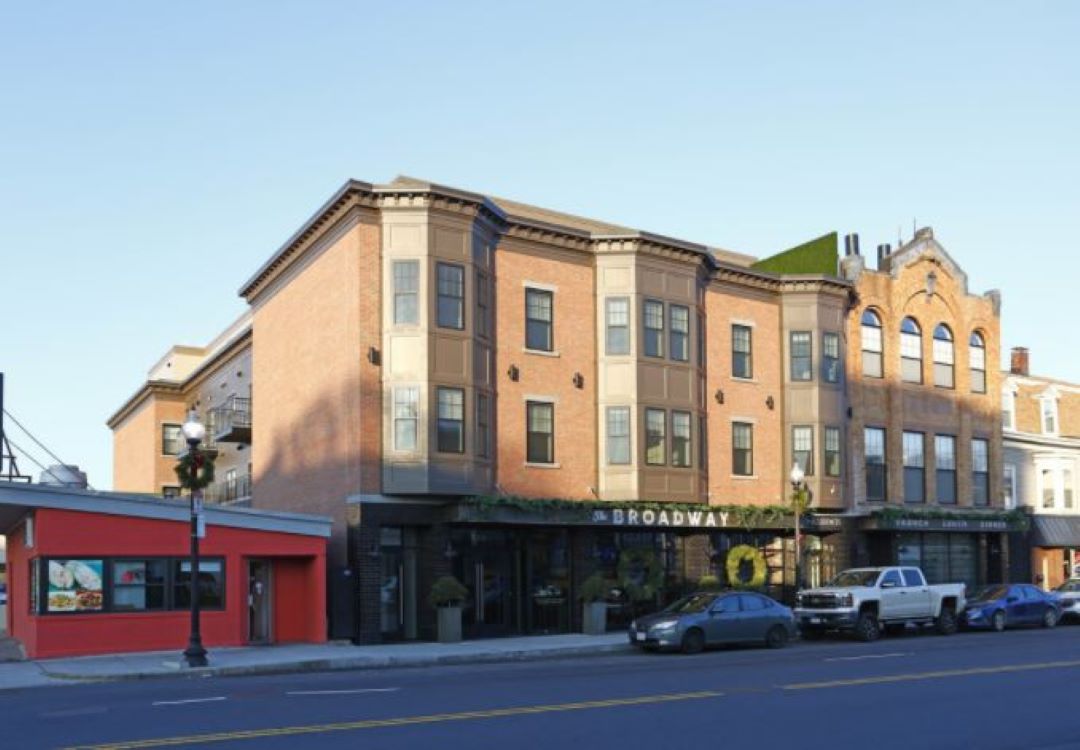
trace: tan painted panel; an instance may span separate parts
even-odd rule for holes
[[[640,287],[638,291],[648,296],[664,297],[665,293],[665,274],[659,271],[645,268],[641,268],[639,274]]]
[[[689,368],[667,368],[667,399],[688,406],[692,405],[694,400],[693,385],[696,379]]]
[[[390,340],[390,373],[395,376],[414,377],[419,378],[423,375],[424,363],[422,359],[423,349],[423,339],[416,335],[391,335]]]
[[[666,274],[667,284],[667,297],[689,303],[696,303],[696,296],[695,292],[696,286],[694,278],[679,274],[670,274]]]
[[[445,337],[437,335],[433,337],[435,343],[434,352],[433,372],[437,376],[448,376],[458,378],[466,377],[466,351],[469,343],[467,339]]]
[[[434,248],[437,255],[446,258],[458,258],[464,260],[468,258],[470,245],[467,241],[469,236],[466,232],[456,229],[440,227],[434,227]]]
[[[641,473],[641,485],[642,491],[645,497],[666,494],[668,490],[667,475],[664,470],[643,470]]]
[[[689,495],[693,493],[694,489],[694,474],[688,471],[672,472],[668,475],[668,492]]]
[[[394,224],[388,225],[389,233],[389,244],[396,253],[407,252],[419,252],[423,250],[422,237],[422,227],[418,225],[408,225]]]
[[[661,365],[654,365],[642,363],[639,369],[639,400],[664,400],[667,394],[665,372],[665,368]]]
[[[606,376],[605,383],[605,394],[609,399],[628,398],[633,395],[633,364],[625,363],[605,363],[604,370]]]
[[[616,268],[606,268],[602,270],[602,274],[603,286],[607,289],[615,291],[622,290],[629,291],[631,284],[631,269],[627,267],[620,267]]]

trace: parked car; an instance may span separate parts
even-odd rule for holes
[[[7,601],[7,591],[5,583],[0,583],[0,605],[6,605]]]
[[[965,587],[963,583],[928,585],[921,569],[910,567],[877,567],[845,570],[824,587],[800,591],[796,597],[795,615],[802,635],[808,640],[818,638],[828,630],[851,632],[860,641],[872,641],[879,637],[883,626],[887,628],[902,628],[909,624],[934,625],[939,633],[947,635],[956,632],[959,614],[964,611]]]
[[[1055,589],[1053,593],[1058,600],[1063,620],[1080,620],[1080,578],[1074,578],[1065,582]]]
[[[647,649],[674,649],[689,653],[698,653],[708,646],[729,643],[762,643],[773,648],[783,647],[796,632],[793,614],[789,608],[764,595],[752,592],[700,592],[681,598],[658,613],[638,618],[630,623],[629,638],[632,645]]]
[[[1036,586],[1028,584],[997,584],[983,587],[968,602],[964,617],[967,627],[986,628],[1001,632],[1008,627],[1022,625],[1041,625],[1048,628],[1056,626],[1061,617],[1061,607],[1055,595],[1044,592]]]

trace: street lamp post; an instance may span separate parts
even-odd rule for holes
[[[196,485],[191,488],[190,503],[190,632],[188,645],[183,654],[184,663],[189,667],[203,667],[208,665],[207,653],[202,644],[200,623],[201,609],[199,586],[199,521],[202,511],[202,489]],[[193,476],[197,477],[204,459],[198,449],[205,436],[205,427],[198,419],[193,409],[181,429],[188,446],[192,461]]]
[[[794,579],[796,594],[802,583],[801,572],[801,531],[800,527],[801,515],[805,506],[805,473],[796,461],[790,471],[790,479],[792,486],[792,495],[794,538]]]

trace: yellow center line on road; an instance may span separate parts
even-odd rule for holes
[[[901,674],[806,683],[796,683],[781,686],[782,690],[795,691],[913,681],[969,676],[1080,667],[1080,660],[1071,660],[1037,663],[1008,665],[993,667],[984,667]]]
[[[483,719],[654,704],[722,697],[723,693],[714,691],[692,692],[557,704],[514,707],[383,719],[374,719],[316,725],[244,730],[79,746],[68,750],[128,750],[279,737],[318,734],[323,733]]]

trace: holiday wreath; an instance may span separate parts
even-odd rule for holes
[[[744,544],[733,547],[728,554],[726,564],[726,570],[729,584],[736,587],[759,588],[765,584],[767,573],[767,563],[760,549]],[[741,573],[742,566],[745,561],[752,565],[752,574],[748,581],[743,579]]]
[[[182,455],[179,459],[175,468],[175,472],[182,487],[189,490],[200,490],[210,485],[214,480],[214,462],[212,456],[202,451],[192,450]]]

